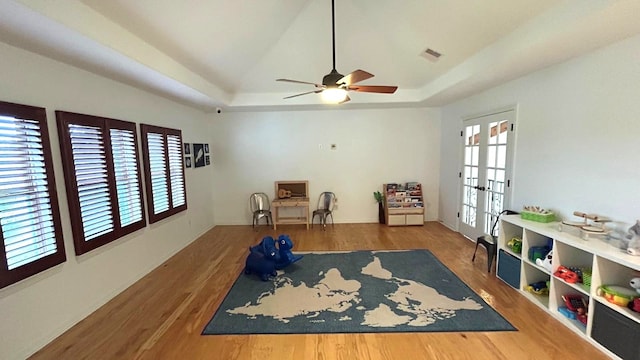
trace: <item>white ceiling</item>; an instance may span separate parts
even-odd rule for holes
[[[277,82],[276,77],[319,83],[332,68],[331,0],[88,0],[0,0],[0,41],[29,50],[208,111],[221,107],[228,110],[318,107],[321,103],[318,95],[312,94],[284,100],[285,96],[313,90],[311,85]],[[336,68],[343,75],[360,68],[376,75],[362,85],[397,85],[400,89],[394,95],[358,93],[350,94],[352,101],[340,106],[365,107],[443,105],[500,83],[633,35],[640,33],[640,0],[336,0]],[[431,62],[420,56],[429,47],[443,54],[439,61]]]

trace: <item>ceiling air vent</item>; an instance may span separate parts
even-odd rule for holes
[[[423,53],[422,51],[421,56],[432,62],[437,62],[442,55],[442,54],[430,48],[427,48]]]

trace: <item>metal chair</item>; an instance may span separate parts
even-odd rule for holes
[[[475,259],[477,250],[479,245],[481,245],[485,248],[487,252],[488,271],[490,274],[492,265],[497,254],[498,235],[494,235],[499,221],[500,216],[505,213],[508,215],[513,214],[517,214],[517,212],[510,210],[504,210],[499,213],[492,225],[490,234],[486,234],[481,236],[477,238],[475,248],[472,259],[472,263]]]
[[[332,225],[333,227],[333,219],[332,212],[336,203],[337,199],[336,195],[332,192],[322,192],[319,197],[318,201],[317,210],[314,210],[312,214],[311,224],[313,228],[313,222],[315,217],[319,215],[320,222],[323,226],[323,230],[326,229],[327,218],[331,216]]]
[[[266,220],[267,225],[273,224],[272,215],[270,208],[271,204],[268,195],[264,193],[260,192],[251,194],[249,199],[250,209],[252,213],[253,219],[252,227],[259,223],[260,219],[264,217]]]

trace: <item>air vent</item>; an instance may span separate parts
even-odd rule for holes
[[[421,53],[421,56],[432,62],[437,62],[442,55],[442,54],[430,48],[427,48],[426,50]]]

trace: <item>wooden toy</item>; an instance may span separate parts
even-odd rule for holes
[[[591,235],[605,235],[609,234],[610,230],[606,228],[606,223],[611,221],[609,218],[594,214],[589,214],[574,210],[573,215],[584,219],[580,221],[563,220],[559,226],[559,230],[562,231],[564,225],[579,229],[581,233],[581,237],[586,240]]]

